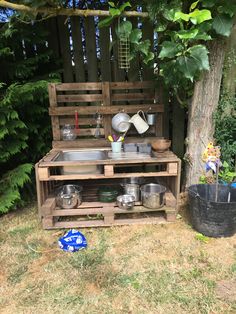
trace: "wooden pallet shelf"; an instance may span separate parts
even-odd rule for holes
[[[156,113],[156,124],[150,127],[144,135],[140,136],[134,127],[131,127],[125,138],[125,143],[150,143],[154,137],[163,136],[163,106],[159,101],[153,82],[101,82],[91,83],[73,83],[49,84],[49,96],[50,104],[49,113],[51,118],[53,137],[52,150],[35,165],[39,216],[45,229],[107,226],[128,224],[147,223],[162,223],[174,221],[177,213],[180,184],[181,161],[170,150],[164,153],[141,156],[141,155],[128,158],[104,158],[104,160],[82,161],[59,161],[55,159],[62,150],[85,150],[92,149],[110,151],[110,144],[107,139],[108,135],[114,133],[111,126],[112,116],[121,111],[133,114],[140,110]],[[164,185],[169,189],[166,195],[166,205],[160,209],[151,210],[144,207],[137,202],[132,210],[123,210],[118,208],[115,203],[104,203],[98,202],[98,187],[116,185],[120,186],[121,180],[133,177],[143,177],[148,183],[157,182]],[[82,204],[77,208],[67,210],[57,208],[55,198],[56,190],[58,186],[71,183],[82,185],[85,191]],[[77,139],[72,141],[63,141],[61,129],[63,125],[68,124],[74,125],[78,113],[78,124]],[[80,167],[88,165],[100,170],[89,174],[64,171],[66,167]],[[96,127],[95,113],[101,113],[103,117],[100,127],[101,139],[93,138]]]
[[[162,223],[175,221],[176,215],[175,207],[176,201],[172,193],[168,192],[166,195],[166,205],[158,209],[149,209],[142,206],[140,202],[136,202],[135,206],[130,210],[121,209],[114,203],[88,202],[83,202],[78,208],[70,209],[61,209],[57,207],[55,197],[49,197],[42,206],[44,214],[42,221],[45,229],[65,228],[86,227],[95,227],[104,226],[121,225],[137,223],[145,224],[146,223]]]

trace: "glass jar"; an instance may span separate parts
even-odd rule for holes
[[[74,126],[73,126],[69,124],[65,124],[62,128],[62,139],[65,140],[74,140],[76,139],[76,135]]]

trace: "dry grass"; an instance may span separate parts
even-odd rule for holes
[[[57,240],[65,231],[44,231],[37,219],[36,208],[29,208],[19,212],[0,217],[0,246],[1,250],[0,289],[0,313],[6,314],[11,313],[51,313],[91,313],[130,313],[134,314],[149,313],[165,314],[206,313],[212,314],[231,313],[236,313],[236,306],[235,293],[231,293],[228,299],[224,287],[235,289],[236,267],[236,237],[216,239],[207,239],[196,236],[196,232],[183,220],[178,220],[175,224],[162,225],[128,226],[103,229],[86,229],[82,230],[88,241],[88,249],[75,253],[67,253],[60,250],[57,245]]]

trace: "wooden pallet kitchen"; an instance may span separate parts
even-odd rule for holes
[[[177,212],[180,183],[181,161],[170,151],[159,153],[152,152],[152,155],[129,153],[123,158],[113,158],[110,149],[110,144],[107,139],[108,135],[112,133],[111,122],[112,116],[121,111],[134,115],[138,110],[149,111],[157,113],[156,125],[150,127],[144,135],[140,136],[133,127],[129,130],[125,139],[125,143],[149,143],[155,136],[162,136],[163,105],[159,103],[155,89],[152,82],[103,82],[101,83],[75,83],[49,84],[49,96],[50,104],[49,113],[51,117],[53,136],[52,150],[35,165],[39,214],[45,229],[83,227],[107,226],[137,223],[163,223],[167,221],[174,221]],[[136,202],[132,210],[121,209],[114,203],[102,203],[97,200],[97,189],[102,186],[119,186],[122,179],[131,177],[143,177],[149,182],[159,182],[167,187],[165,207],[153,210],[143,207],[140,202]],[[59,184],[75,183],[83,186],[83,202],[78,208],[68,209],[61,209],[56,206],[55,191]],[[106,157],[102,160],[72,161],[57,160],[58,155],[63,151],[76,151],[99,150],[103,151]],[[67,123],[74,125],[75,113],[77,111],[79,124],[77,139],[72,141],[62,141],[61,127]],[[63,173],[63,167],[86,167],[88,166],[99,167],[99,173]],[[96,125],[94,116],[97,112],[103,116],[99,139],[94,137]]]

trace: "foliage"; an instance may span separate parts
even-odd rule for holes
[[[214,136],[217,142],[221,147],[221,152],[222,160],[228,163],[231,169],[234,167],[235,160],[236,144],[236,121],[235,117],[236,107],[236,98],[230,96],[226,93],[223,93],[219,102],[217,111],[214,116],[215,124],[215,134]]]
[[[159,32],[159,40],[160,52],[158,56],[160,60],[160,72],[168,86],[172,86],[176,90],[184,87],[189,79],[192,82],[199,79],[202,71],[209,69],[208,52],[206,42],[213,39],[215,35],[229,36],[233,21],[233,17],[236,11],[236,7],[232,4],[223,5],[225,1],[209,1],[205,0],[185,3],[184,1],[174,0],[167,4],[166,1],[148,1],[148,9],[151,17],[156,26],[156,31]]]
[[[98,23],[98,27],[106,27],[110,25],[114,18],[121,16],[123,12],[124,12],[126,8],[131,7],[131,6],[130,2],[126,2],[124,3],[120,6],[115,5],[114,2],[108,2],[109,6],[109,10],[110,16],[109,16],[102,20]]]
[[[143,40],[142,39],[142,32],[140,29],[136,28],[133,29],[132,23],[129,21],[122,21],[116,30],[117,37],[121,39],[125,36],[130,42],[130,54],[129,59],[131,60],[135,57],[137,53],[140,53],[143,58],[144,63],[147,64],[154,58],[154,53],[150,51],[150,49],[151,43],[149,39]]]
[[[236,177],[236,173],[235,171],[231,171],[230,166],[227,162],[223,162],[222,168],[220,170],[219,174],[219,178],[223,181],[227,183],[231,183]]]
[[[47,86],[49,78],[48,73],[52,68],[52,56],[45,44],[45,37],[46,33],[41,25],[35,25],[33,34],[31,25],[19,24],[13,16],[10,21],[3,26],[0,30],[0,65],[3,70],[0,74],[1,87],[0,92],[0,147],[1,151],[0,160],[0,213],[4,213],[13,208],[22,205],[23,188],[27,190],[29,186],[33,175],[32,171],[33,165],[50,147],[50,123],[48,115],[48,97]],[[37,47],[37,53],[34,53],[33,47]],[[24,37],[24,46],[21,42]],[[24,183],[27,183],[27,189]]]

